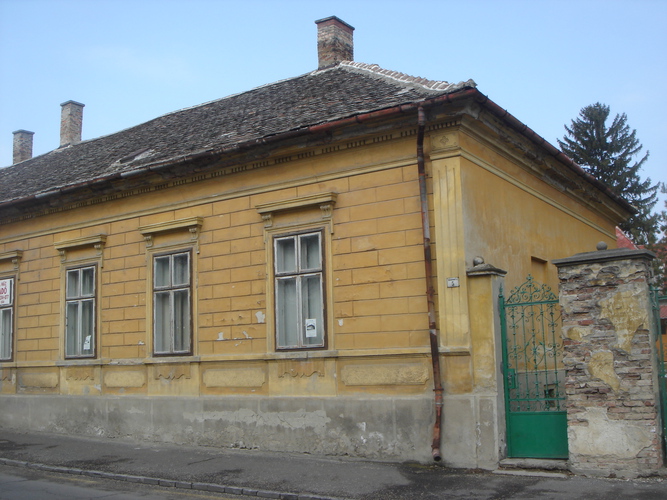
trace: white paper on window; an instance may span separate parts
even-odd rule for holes
[[[312,338],[317,337],[317,320],[312,318],[308,319],[306,319],[305,323],[306,337],[308,338]]]

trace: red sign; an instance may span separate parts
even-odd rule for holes
[[[13,279],[4,279],[0,281],[0,306],[6,306],[12,304],[12,291]]]

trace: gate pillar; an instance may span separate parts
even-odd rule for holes
[[[474,441],[475,447],[476,467],[487,469],[496,469],[500,460],[504,457],[505,437],[504,403],[503,392],[499,390],[501,377],[500,364],[502,357],[499,315],[497,298],[507,272],[485,262],[480,256],[473,260],[473,267],[467,270],[473,380],[477,426],[477,436]]]
[[[568,437],[570,468],[575,472],[594,475],[629,477],[650,474],[663,465],[658,408],[659,404],[656,346],[651,336],[651,309],[649,279],[654,254],[646,250],[608,249],[602,242],[597,251],[578,254],[572,257],[553,261],[559,272],[559,298],[562,309],[568,423]]]

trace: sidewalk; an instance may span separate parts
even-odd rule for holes
[[[490,499],[501,498],[591,499],[622,498],[667,499],[667,478],[654,478],[629,481],[583,478],[560,473],[539,473],[519,471],[509,474],[450,469],[437,465],[375,462],[355,459],[323,457],[290,453],[271,453],[253,450],[236,450],[97,438],[85,438],[37,433],[24,434],[0,429],[0,463],[21,467],[34,467],[62,473],[90,475],[141,483],[242,495],[250,497],[295,500],[351,499],[366,500],[420,499],[431,500],[458,498]]]

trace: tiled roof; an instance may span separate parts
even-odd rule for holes
[[[67,189],[97,180],[128,173],[149,165],[162,164],[208,152],[220,152],[237,144],[268,137],[369,112],[420,101],[476,86],[470,81],[454,85],[409,76],[401,73],[384,70],[378,66],[352,62],[344,62],[336,66],[270,84],[242,93],[167,114],[150,121],[113,134],[59,149],[0,170],[0,205],[57,190]]]
[[[618,226],[615,228],[615,232],[617,243],[617,248],[624,248],[632,250],[636,250],[645,247],[641,246],[637,246]]]

